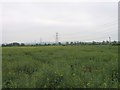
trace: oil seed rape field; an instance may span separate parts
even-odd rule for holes
[[[117,88],[118,86],[118,48],[117,46],[103,45],[86,45],[82,46],[78,45],[79,46],[36,46],[6,47],[2,47],[2,72],[3,77],[2,78],[2,82],[3,88]]]

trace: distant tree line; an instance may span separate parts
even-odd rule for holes
[[[3,48],[5,46],[26,46],[24,45],[26,44],[22,43],[12,42],[14,43],[2,44]]]
[[[110,41],[94,42],[96,41],[90,42],[82,42],[76,41],[78,42],[69,42],[61,43],[63,42],[53,43],[44,43],[40,44],[42,43],[28,44],[15,42],[6,44],[2,44],[2,47],[13,46],[47,46],[54,45],[52,46],[56,45],[60,45],[64,46],[69,45],[120,45],[120,40],[119,42],[117,41],[108,42]]]

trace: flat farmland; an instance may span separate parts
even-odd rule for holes
[[[76,46],[31,46],[11,47],[2,47],[2,75],[2,80],[3,88],[117,88],[118,86],[118,48],[117,46],[103,45],[85,45],[83,46],[80,45]]]

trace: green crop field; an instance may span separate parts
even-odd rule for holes
[[[2,66],[3,74],[2,72],[3,77],[2,80],[3,88],[117,88],[118,86],[118,48],[117,46],[103,45],[86,45],[82,46],[78,45],[80,46],[33,46],[13,47],[3,47],[2,50]]]

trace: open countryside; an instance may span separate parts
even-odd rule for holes
[[[15,88],[22,89],[26,88],[30,89],[50,88],[54,89],[63,88],[115,88],[120,88],[119,78],[120,79],[118,64],[119,49],[118,48],[120,45],[120,40],[118,39],[119,17],[118,12],[120,7],[119,3],[112,0],[98,0],[98,2],[90,0],[85,0],[85,2],[80,2],[77,0],[53,0],[55,1],[49,0],[50,1],[40,0],[2,0],[3,2],[0,10],[3,14],[0,14],[2,27],[0,30],[1,31],[0,35],[1,37],[0,44],[2,55],[2,59],[0,63],[2,67],[0,67],[2,72],[2,88],[4,89]],[[46,1],[42,3],[41,1]]]
[[[3,88],[117,88],[118,86],[118,46],[106,45],[70,45],[66,46],[27,46],[3,47],[3,51],[2,55],[3,61]]]

